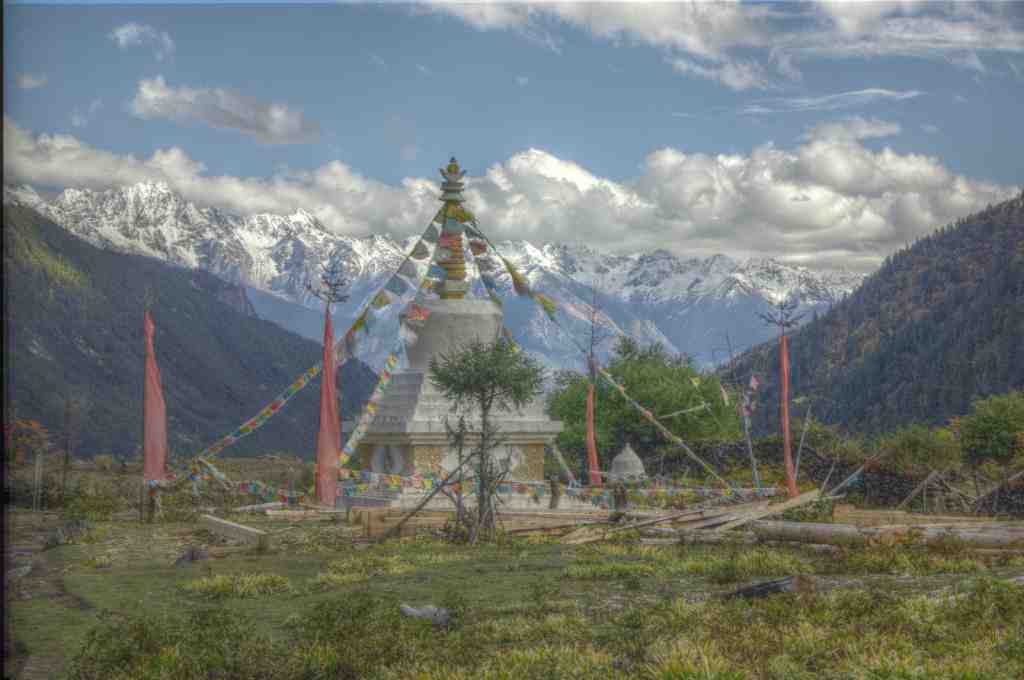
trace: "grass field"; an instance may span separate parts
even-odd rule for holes
[[[272,551],[260,554],[243,549],[184,567],[171,566],[188,545],[217,546],[220,541],[191,523],[94,522],[94,530],[76,544],[38,551],[45,529],[59,523],[57,515],[9,511],[8,551],[34,563],[33,571],[7,587],[7,613],[18,652],[5,670],[22,678],[220,678],[973,678],[1024,678],[1024,589],[1000,580],[1024,574],[1024,558],[979,559],[955,552],[931,553],[915,548],[856,550],[836,558],[798,549],[644,546],[633,539],[576,547],[526,538],[473,548],[422,537],[370,546],[354,541],[355,528],[323,522],[294,523],[251,516],[235,518],[273,533]],[[728,603],[716,596],[744,584],[797,573],[818,574],[828,591]],[[398,604],[447,606],[456,613],[454,624],[442,629],[398,615]]]

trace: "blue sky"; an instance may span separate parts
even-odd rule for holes
[[[438,167],[454,152],[472,176],[470,198],[497,236],[589,241],[601,249],[663,248],[686,253],[770,254],[796,262],[869,268],[893,248],[1018,189],[1024,176],[1019,122],[1024,116],[1024,3],[906,3],[734,3],[581,5],[468,4],[178,5],[51,6],[23,3],[4,6],[4,116],[5,182],[101,189],[135,181],[166,181],[191,200],[241,212],[311,210],[332,230],[353,233],[417,231],[429,216]]]

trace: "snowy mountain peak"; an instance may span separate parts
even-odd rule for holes
[[[497,244],[498,252],[521,270],[535,288],[548,294],[566,312],[570,329],[557,330],[529,300],[516,299],[507,276],[498,277],[510,298],[506,307],[506,322],[519,342],[554,367],[576,367],[578,356],[567,333],[584,332],[595,291],[612,333],[629,333],[644,342],[660,342],[672,351],[688,352],[700,363],[710,362],[723,332],[730,332],[736,351],[767,338],[767,331],[756,320],[756,313],[783,299],[796,299],[802,310],[828,305],[856,288],[863,277],[844,271],[814,271],[763,257],[738,261],[722,253],[705,258],[681,258],[664,249],[621,255],[603,253],[585,245],[507,241]],[[203,269],[282,299],[315,309],[322,304],[308,293],[306,283],[319,276],[321,265],[337,262],[350,280],[350,300],[340,311],[353,314],[400,264],[415,242],[412,237],[398,241],[383,233],[362,237],[337,235],[327,230],[311,211],[301,208],[288,216],[265,213],[242,216],[186,202],[165,184],[153,181],[101,192],[70,188],[49,202],[30,187],[4,187],[4,203],[18,203],[37,210],[73,233],[98,246],[160,258],[178,266]],[[524,162],[548,162],[539,156],[529,156]]]

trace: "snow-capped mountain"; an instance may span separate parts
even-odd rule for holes
[[[630,334],[643,343],[662,342],[670,351],[687,353],[704,366],[726,359],[729,344],[736,353],[773,336],[756,314],[782,299],[796,299],[802,311],[824,308],[858,286],[863,277],[846,271],[814,271],[763,258],[737,261],[721,254],[705,259],[682,259],[664,250],[623,255],[605,254],[584,246],[507,241],[496,244],[501,254],[518,267],[535,289],[549,295],[565,313],[563,329],[551,323],[531,301],[513,296],[507,274],[498,281],[505,291],[506,324],[521,345],[540,356],[550,367],[583,368],[577,343],[586,345],[594,297],[606,335]],[[300,210],[291,215],[258,214],[241,216],[187,202],[163,184],[143,183],[102,192],[68,188],[50,201],[27,186],[4,188],[4,203],[17,203],[33,208],[71,232],[98,246],[159,258],[182,267],[203,269],[248,287],[257,313],[311,338],[320,339],[322,306],[305,288],[325,264],[338,263],[350,278],[350,300],[336,310],[339,325],[348,321],[400,263],[415,240],[376,235],[361,238],[332,234],[310,213]],[[610,351],[611,339],[602,348]]]

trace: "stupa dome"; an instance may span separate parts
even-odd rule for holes
[[[628,443],[627,443],[620,453],[612,460],[611,467],[609,474],[609,481],[613,482],[623,480],[631,480],[642,479],[646,477],[645,469],[642,461]]]

